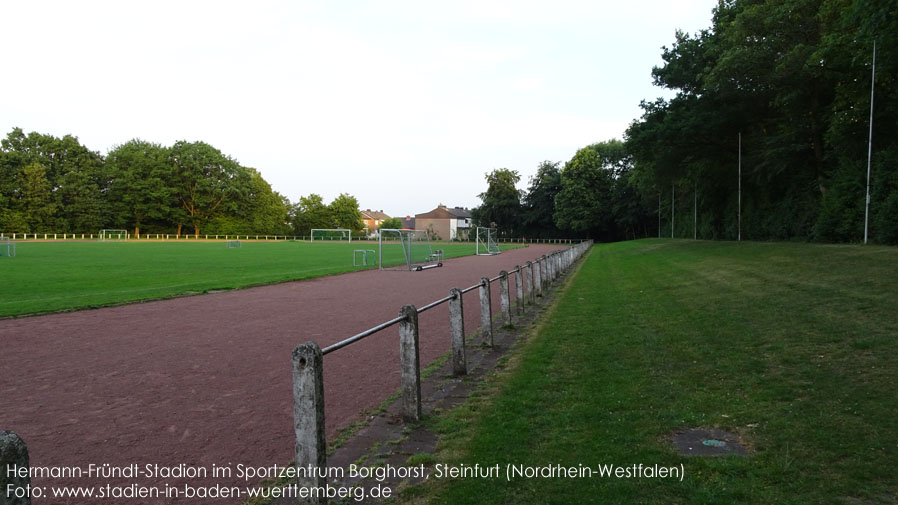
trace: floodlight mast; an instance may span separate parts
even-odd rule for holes
[[[876,43],[874,39],[873,50],[872,72],[871,83],[871,100],[869,126],[868,151],[867,176],[865,210],[864,239],[864,244],[867,244],[868,240],[869,208],[871,199],[870,196],[870,183],[871,167],[872,145],[873,121],[873,109],[875,77],[876,47]]]

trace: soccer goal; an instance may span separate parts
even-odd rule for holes
[[[496,228],[477,227],[476,232],[476,255],[494,255],[500,253],[497,237]]]
[[[227,240],[227,247],[228,249],[235,248],[241,248],[241,242],[238,240]]]
[[[311,229],[311,241],[346,241],[351,243],[351,230],[347,229]]]
[[[113,229],[104,229],[99,232],[98,236],[98,240],[103,241],[113,241],[128,240],[129,235],[127,230]]]
[[[419,271],[442,266],[442,262],[437,257],[431,247],[429,233],[424,230],[394,229],[378,229],[378,257],[381,270],[410,270]]]
[[[14,257],[16,254],[16,244],[8,237],[0,236],[0,257]]]

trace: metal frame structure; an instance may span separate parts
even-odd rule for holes
[[[0,257],[15,257],[16,253],[16,244],[8,237],[0,236]],[[4,253],[3,249],[5,249],[5,255]]]
[[[496,234],[496,229],[487,227],[476,227],[476,254],[480,256],[494,255],[502,253],[495,238]],[[486,241],[481,240],[481,230],[486,230]],[[481,252],[481,247],[483,247],[483,252]]]
[[[315,231],[338,232],[345,232],[345,236],[350,244],[352,240],[351,234],[351,230],[347,229],[342,229],[338,228],[336,229],[311,229],[310,234],[310,242],[314,242]],[[342,241],[343,237],[338,240]],[[324,241],[323,237],[320,241]]]
[[[127,230],[121,229],[101,229],[98,235],[98,241],[109,241],[128,240],[129,236]]]
[[[368,257],[368,253],[371,253],[372,256],[376,254],[376,250],[366,249],[357,249],[353,251],[353,266],[369,266]],[[358,263],[357,259],[360,255],[361,259],[361,264]],[[370,265],[374,265],[373,261]]]
[[[419,271],[442,266],[442,262],[436,260],[431,246],[429,233],[425,230],[397,229],[378,229],[378,261],[381,270],[410,270]],[[384,232],[395,233],[398,239],[406,261],[405,268],[385,267],[383,263]],[[424,240],[418,240],[422,245],[426,245],[426,249],[423,253],[419,254],[412,250],[412,244],[416,241],[414,237],[424,236]]]
[[[228,249],[235,248],[241,248],[241,242],[238,240],[227,240],[227,247]]]

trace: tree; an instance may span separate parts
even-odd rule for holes
[[[188,222],[193,226],[195,235],[199,235],[201,227],[211,219],[234,211],[245,201],[250,177],[249,172],[235,161],[210,145],[203,142],[190,143],[180,140],[171,148],[170,155],[175,174],[177,198]],[[182,222],[178,222],[178,234],[180,235]]]
[[[21,185],[19,177],[27,166],[36,162],[43,167],[45,178],[50,189],[50,203],[54,214],[46,219],[41,219],[41,226],[47,227],[42,231],[81,231],[103,227],[110,219],[108,205],[102,194],[108,187],[109,181],[105,171],[103,157],[81,145],[77,138],[70,135],[60,138],[34,132],[26,134],[19,128],[14,128],[0,143],[0,151],[4,152],[2,167],[5,176],[12,176],[12,185]],[[0,191],[11,195],[18,190],[14,187],[0,187]]]
[[[276,235],[286,233],[288,210],[290,205],[288,200],[277,192],[273,191],[271,187],[257,170],[249,168],[250,178],[248,186],[249,192],[246,196],[247,204],[240,210],[248,225],[247,233],[271,234]]]
[[[528,237],[557,237],[559,232],[553,218],[555,211],[555,197],[561,189],[561,183],[560,162],[543,161],[539,166],[536,174],[531,178],[529,187],[523,198],[523,208],[522,231]]]
[[[170,204],[176,192],[173,179],[174,174],[170,160],[169,150],[161,145],[134,139],[114,148],[107,156],[106,167],[112,180],[109,193],[119,219],[125,221],[117,226],[130,226],[134,228],[134,234],[139,237],[142,225],[148,220],[163,221],[171,217]]]
[[[25,167],[22,174],[21,199],[18,206],[24,216],[29,231],[34,232],[40,230],[46,230],[52,228],[52,222],[55,211],[55,206],[52,202],[50,185],[46,175],[46,170],[40,163],[32,162]]]
[[[382,221],[379,228],[388,229],[402,229],[402,219],[394,217],[393,218],[389,218]]]
[[[333,220],[331,211],[327,205],[325,205],[321,196],[313,193],[306,197],[301,197],[299,202],[294,206],[294,215],[293,228],[295,233],[302,235],[306,235],[310,234],[311,229],[324,228],[333,228]]]
[[[345,228],[356,232],[361,231],[364,227],[362,216],[357,199],[349,194],[342,193],[333,200],[329,206],[330,213],[333,220],[333,223],[336,228]]]
[[[561,171],[561,191],[556,195],[554,221],[559,228],[597,238],[606,238],[613,233],[613,219],[611,195],[615,167],[619,165],[621,152],[618,145],[620,141],[613,141],[596,144],[580,149]]]
[[[483,226],[489,226],[494,224],[500,233],[506,235],[512,235],[519,229],[522,219],[522,211],[521,202],[522,192],[515,187],[520,180],[520,175],[517,171],[501,168],[492,171],[485,176],[488,186],[487,190],[477,196],[482,200],[482,205],[472,210],[472,218],[474,222]]]

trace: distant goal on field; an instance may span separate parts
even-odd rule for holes
[[[310,239],[312,242],[319,241],[346,241],[347,243],[351,243],[351,230],[347,229],[311,229]]]
[[[14,257],[16,254],[16,244],[8,237],[0,236],[0,257]]]
[[[98,240],[103,241],[115,241],[128,240],[129,236],[127,230],[115,229],[104,229],[99,232],[98,236]]]
[[[495,228],[477,227],[476,232],[476,254],[481,256],[488,255],[493,255],[500,254],[500,251],[497,238],[497,233]]]
[[[429,233],[425,230],[395,229],[378,229],[378,257],[381,270],[404,270],[419,271],[442,266],[442,254],[435,254],[431,246]]]

